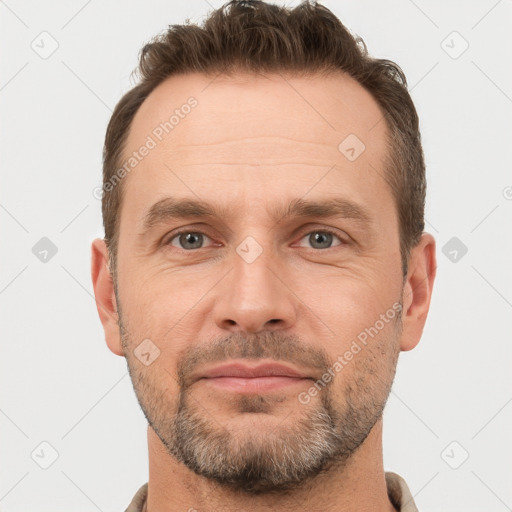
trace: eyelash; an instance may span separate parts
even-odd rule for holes
[[[323,249],[319,249],[311,247],[307,248],[316,251],[326,251],[330,249],[333,249],[342,245],[346,245],[348,242],[341,237],[338,232],[332,229],[326,228],[321,229],[314,229],[303,234],[300,239],[301,240],[305,237],[313,233],[327,233],[332,235],[337,238],[341,243],[338,245],[333,246]],[[172,234],[172,235],[163,245],[171,245],[171,241],[183,234],[189,233],[194,234],[200,234],[212,240],[212,238],[202,231],[198,230],[187,229],[183,229]],[[207,247],[202,247],[198,249],[185,249],[178,247],[172,246],[178,249],[188,252],[192,252],[197,251],[201,249],[205,249]]]

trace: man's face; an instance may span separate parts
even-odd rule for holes
[[[225,485],[251,492],[269,492],[299,485],[334,464],[344,464],[379,420],[393,379],[400,342],[402,285],[398,221],[393,196],[385,181],[386,127],[381,111],[368,92],[346,76],[299,78],[247,76],[207,78],[201,75],[185,75],[169,78],[149,96],[134,118],[124,156],[138,150],[150,137],[157,143],[125,179],[118,250],[117,302],[124,351],[138,399],[150,425],[170,453],[197,473]],[[277,377],[245,378],[212,369],[235,362],[247,368],[278,362],[299,373],[303,378]],[[214,212],[209,215],[192,206],[179,213],[175,203],[186,200],[207,203]],[[157,127],[179,109],[179,120],[167,134]],[[306,203],[342,206],[327,216]],[[181,108],[191,96],[198,102],[193,108]]]

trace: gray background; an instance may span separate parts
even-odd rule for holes
[[[141,45],[170,24],[198,20],[220,1],[46,1],[0,0],[0,62],[1,154],[0,215],[3,249],[0,253],[0,313],[2,317],[0,371],[0,511],[123,511],[139,486],[147,480],[146,425],[132,389],[124,359],[108,352],[94,303],[90,275],[90,241],[102,233],[100,206],[92,191],[101,184],[101,153],[106,124],[117,101],[131,85],[129,78]],[[510,233],[512,224],[511,122],[512,106],[512,1],[324,1],[350,29],[363,37],[373,55],[398,61],[406,73],[420,116],[429,178],[427,229],[437,238],[439,267],[430,313],[422,341],[414,351],[402,354],[396,380],[385,414],[384,451],[385,468],[404,475],[421,511],[512,511],[511,371],[512,245]],[[57,250],[51,251],[46,236]]]

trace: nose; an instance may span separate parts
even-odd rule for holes
[[[257,332],[264,330],[285,330],[294,324],[296,317],[296,299],[286,278],[287,273],[283,272],[282,263],[276,262],[269,251],[265,250],[254,261],[248,262],[235,251],[232,259],[233,267],[217,290],[213,314],[216,325],[221,329],[232,332],[236,331]]]

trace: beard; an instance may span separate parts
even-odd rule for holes
[[[139,404],[148,422],[170,455],[194,472],[233,491],[256,495],[288,492],[303,486],[314,479],[333,470],[341,471],[381,417],[393,382],[398,354],[400,315],[396,318],[390,334],[384,339],[374,339],[349,363],[350,369],[345,368],[318,392],[317,399],[304,406],[294,394],[227,394],[226,401],[233,409],[232,417],[244,414],[255,414],[250,428],[234,429],[229,421],[224,426],[194,395],[193,383],[190,378],[191,371],[206,363],[228,361],[232,359],[271,359],[318,369],[325,373],[333,365],[324,349],[305,345],[299,338],[272,331],[249,333],[237,332],[213,342],[192,347],[181,355],[177,365],[178,396],[168,393],[166,383],[172,376],[158,359],[149,367],[145,367],[132,354],[137,341],[125,330],[119,310],[119,325],[129,372]],[[269,429],[266,420],[275,420],[273,413],[281,402],[287,406],[294,399],[297,404],[279,424],[276,419]],[[341,388],[335,393],[334,382]]]

